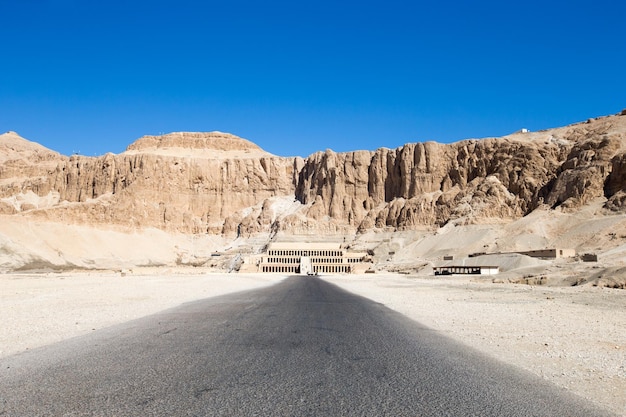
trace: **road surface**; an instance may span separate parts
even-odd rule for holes
[[[0,360],[0,416],[382,416],[505,416],[509,417],[550,416],[588,417],[609,415],[586,402],[538,378],[485,356],[370,300],[349,293],[321,279],[312,277],[292,277],[271,287],[199,301],[88,335]]]

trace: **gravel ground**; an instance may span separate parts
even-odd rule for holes
[[[626,417],[626,294],[624,290],[590,287],[551,287],[475,282],[466,277],[442,278],[401,276],[370,276],[359,277],[343,276],[326,278],[343,288],[382,303],[414,320],[438,330],[503,361],[523,368]]]
[[[591,287],[550,287],[476,282],[464,277],[440,278],[396,275],[347,275],[322,277],[338,286],[381,303],[423,324],[431,327],[503,361],[523,368],[621,415],[626,417],[626,291]],[[6,356],[151,314],[190,301],[273,284],[284,279],[279,275],[243,274],[202,274],[195,270],[148,270],[125,274],[114,273],[14,274],[0,275],[0,313],[4,320],[3,330],[0,334],[0,357]]]

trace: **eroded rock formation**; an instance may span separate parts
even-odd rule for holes
[[[219,157],[211,158],[202,153],[199,157],[184,156],[184,150],[193,145],[185,135],[182,142],[153,142],[144,138],[129,147],[129,151],[119,155],[109,154],[96,158],[80,156],[65,157],[57,154],[54,163],[38,164],[38,158],[9,159],[4,163],[12,168],[0,171],[2,211],[74,223],[111,224],[135,227],[154,227],[174,232],[193,233],[221,233],[233,230],[223,230],[226,219],[271,197],[293,194],[294,184],[294,161],[264,154],[249,157],[237,154],[230,157],[227,152],[259,148],[248,142],[230,135],[194,134],[195,143],[218,144]],[[26,206],[19,203],[20,197],[35,193],[43,201],[48,194],[57,194],[56,204],[37,205],[32,203]],[[179,151],[164,155],[149,152],[163,143]]]
[[[572,211],[598,198],[606,199],[605,208],[611,211],[626,211],[626,116],[609,116],[561,128],[478,140],[467,140],[451,144],[413,143],[394,149],[340,153],[329,151],[316,153],[306,158],[282,158],[267,153],[251,142],[225,133],[175,133],[162,136],[146,136],[132,144],[120,155],[108,154],[96,158],[81,156],[64,156],[21,138],[12,132],[0,136],[0,213],[80,224],[115,225],[142,228],[152,227],[172,232],[200,234],[251,235],[277,232],[329,234],[376,228],[406,229],[439,226],[451,221],[466,223],[504,221],[522,217],[543,204]]]

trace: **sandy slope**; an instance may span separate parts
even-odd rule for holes
[[[120,228],[101,229],[84,225],[69,225],[53,222],[34,221],[31,219],[0,215],[0,273],[17,269],[30,270],[56,270],[79,269],[116,270],[149,266],[175,266],[182,263],[193,263],[195,258],[199,257],[205,261],[214,252],[224,248],[226,242],[221,236],[203,235],[198,236],[168,233],[157,229],[149,228],[138,230],[128,230]]]
[[[330,282],[381,303],[411,318],[504,361],[526,369],[626,417],[626,293],[621,290],[591,287],[540,287],[472,281],[467,278],[436,279],[428,276],[374,275],[324,276]],[[196,270],[145,269],[128,275],[95,273],[31,274],[0,274],[0,314],[3,318],[4,328],[0,335],[0,356],[5,356],[150,314],[189,301],[272,284],[283,279],[281,275],[227,274],[198,274]]]
[[[453,263],[469,265],[475,264],[499,266],[502,273],[498,278],[507,282],[517,282],[526,277],[546,280],[546,284],[567,286],[577,283],[586,283],[626,289],[626,214],[606,215],[601,208],[603,200],[599,199],[578,212],[569,212],[539,208],[527,216],[506,224],[479,224],[463,225],[452,222],[436,230],[417,230],[388,232],[370,231],[359,235],[352,246],[359,249],[375,249],[377,255],[375,259],[377,271],[386,271],[431,274],[433,266],[444,266],[443,256],[454,256]],[[577,255],[592,253],[598,256],[598,262],[587,263],[576,257],[549,261],[511,254],[516,251],[526,251],[544,248],[574,249]],[[469,254],[488,253],[487,257],[469,258]]]

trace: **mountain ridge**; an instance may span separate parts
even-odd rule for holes
[[[441,226],[449,221],[461,218],[470,223],[483,218],[512,219],[522,217],[543,204],[576,208],[598,197],[607,197],[606,209],[622,211],[625,199],[626,157],[623,152],[626,141],[626,116],[608,116],[563,127],[536,132],[516,133],[500,138],[469,139],[449,144],[431,142],[406,144],[395,149],[381,148],[374,151],[356,151],[337,153],[330,150],[315,153],[306,158],[273,156],[248,140],[220,132],[177,132],[161,136],[144,136],[131,144],[126,152],[93,157],[76,155],[66,157],[24,139],[21,145],[36,154],[30,162],[28,153],[20,152],[19,163],[6,160],[0,177],[6,185],[14,176],[21,180],[0,188],[0,199],[16,192],[30,191],[42,197],[50,192],[60,193],[60,201],[83,202],[108,194],[127,200],[133,198],[130,188],[143,196],[148,188],[161,194],[160,206],[171,206],[173,226],[167,214],[143,216],[135,224],[189,233],[202,233],[202,226],[189,227],[189,216],[195,224],[205,223],[207,233],[232,233],[235,228],[251,234],[268,231],[269,225],[247,213],[268,198],[291,196],[302,204],[301,214],[314,223],[329,222],[338,230],[363,230],[386,227]],[[199,212],[197,205],[208,205],[207,192],[222,209]],[[8,140],[15,145],[20,137],[12,133],[0,136],[0,146]],[[48,168],[35,173],[42,153],[46,157]],[[188,194],[189,198],[178,203],[167,195]],[[157,197],[153,194],[141,198],[144,202]],[[185,214],[175,209],[185,204]],[[172,148],[178,150],[171,153],[158,152]],[[58,159],[53,173],[51,167],[54,158]],[[204,160],[213,153],[215,161]],[[118,221],[113,215],[107,221]],[[293,216],[286,223],[297,221]],[[192,150],[182,154],[179,149]]]
[[[105,229],[118,228],[140,231],[150,229],[191,236],[218,236],[226,241],[296,235],[331,239],[377,233],[430,230],[434,231],[447,225],[508,224],[541,209],[575,213],[592,204],[600,216],[622,215],[626,213],[626,116],[614,115],[538,132],[519,132],[499,138],[469,139],[449,144],[431,142],[406,144],[397,148],[336,153],[330,150],[317,152],[307,157],[281,157],[269,154],[250,141],[219,132],[179,132],[157,137],[146,136],[131,144],[127,152],[91,157],[78,155],[66,156],[36,147],[30,154],[22,152],[7,153],[0,167],[0,215],[32,222],[48,222]],[[0,135],[0,150],[7,136]]]

